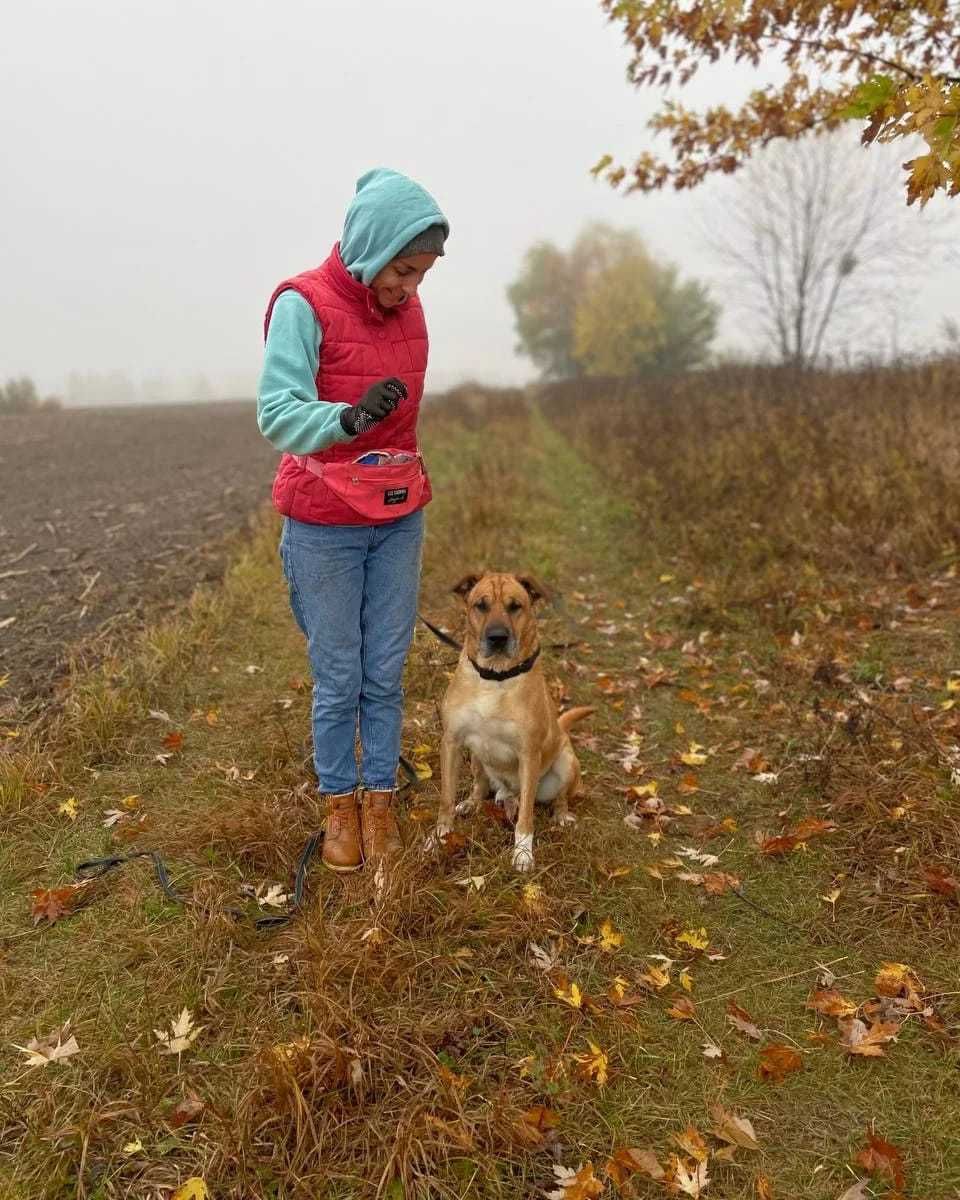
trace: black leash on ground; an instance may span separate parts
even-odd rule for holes
[[[134,850],[126,854],[86,860],[76,866],[76,876],[82,881],[98,879],[127,864],[138,859],[150,859],[159,889],[170,902],[185,907],[193,902],[175,889],[163,859],[157,850]],[[310,836],[302,852],[297,865],[291,902],[286,913],[265,915],[255,920],[254,927],[261,931],[279,928],[289,923],[303,903],[306,877],[312,859],[324,836],[322,831]],[[245,921],[247,913],[237,908],[225,908],[224,912],[238,922]]]
[[[158,887],[169,901],[182,907],[194,903],[191,899],[178,892],[172,882],[164,860],[157,850],[133,850],[125,854],[85,860],[77,865],[75,873],[78,880],[85,881],[99,879],[137,859],[150,859]],[[264,915],[254,920],[254,927],[259,931],[273,931],[289,924],[303,905],[307,877],[311,863],[323,841],[323,830],[310,834],[302,850],[295,869],[293,889],[287,912]],[[401,757],[400,764],[409,778],[398,790],[403,791],[419,782],[415,769],[407,760]],[[246,920],[247,914],[239,908],[225,908],[224,912],[238,922]]]
[[[75,875],[82,881],[99,879],[126,864],[139,859],[150,859],[159,889],[170,902],[185,907],[194,902],[174,888],[162,856],[155,850],[134,850],[126,854],[86,860],[77,865]],[[254,921],[254,927],[260,931],[272,930],[285,926],[291,921],[303,904],[307,874],[312,860],[325,835],[320,831],[309,837],[300,856],[295,872],[294,886],[287,912],[261,916]],[[238,922],[244,921],[247,915],[242,909],[228,907],[224,912]]]
[[[809,940],[813,940],[809,930],[783,917],[764,907],[745,895],[741,889],[731,888],[731,892],[743,902],[765,917],[802,934]]]

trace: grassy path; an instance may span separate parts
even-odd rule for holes
[[[271,523],[219,588],[149,634],[136,652],[75,683],[66,719],[49,742],[1,758],[3,914],[0,1197],[162,1196],[194,1175],[219,1199],[539,1195],[553,1184],[553,1165],[589,1164],[614,1196],[612,1154],[629,1146],[653,1151],[678,1181],[696,1173],[700,1131],[710,1151],[704,1195],[728,1198],[769,1195],[833,1200],[869,1170],[851,1166],[871,1127],[904,1154],[907,1197],[948,1200],[960,1190],[955,1059],[956,909],[949,896],[915,883],[936,838],[914,807],[923,787],[948,788],[949,770],[931,761],[922,726],[853,728],[848,691],[812,683],[820,636],[811,624],[789,639],[725,615],[710,590],[646,541],[642,516],[541,417],[515,413],[468,428],[442,417],[431,432],[437,501],[431,508],[422,606],[452,623],[451,582],[478,564],[530,569],[560,589],[564,604],[545,613],[546,641],[584,641],[548,666],[564,702],[600,705],[578,738],[588,781],[575,830],[538,832],[536,878],[520,880],[509,871],[509,833],[483,816],[463,822],[464,844],[436,863],[415,852],[436,808],[435,778],[408,805],[409,856],[383,887],[366,877],[334,882],[315,868],[307,918],[268,938],[235,921],[227,909],[260,910],[241,890],[287,881],[316,815],[301,764],[309,708],[304,659],[277,573]],[[161,848],[193,904],[185,910],[162,900],[145,865],[130,866],[81,897],[77,913],[30,930],[30,890],[65,884],[77,859],[121,844]],[[451,654],[418,632],[408,680],[407,751],[436,769],[437,709]],[[898,1027],[878,1058],[844,1054],[836,1019],[805,1007],[824,964],[836,977],[831,1008],[874,1002],[860,1017]],[[70,1018],[80,1051],[65,1062],[27,1071],[11,1044],[49,1033]],[[762,855],[753,834],[779,835],[807,818],[839,826],[779,856]],[[718,1157],[717,1106],[750,1120],[760,1147]],[[186,1007],[202,1031],[181,1056],[161,1054],[156,1035]],[[865,660],[907,661],[906,634],[856,631]],[[882,741],[891,796],[858,795],[859,768]],[[944,684],[951,646],[931,634],[923,642],[925,670]],[[897,1159],[874,1157],[870,1194],[892,1195]],[[862,817],[871,804],[882,806],[888,834],[864,838]],[[640,1171],[625,1181],[639,1196],[669,1194]],[[893,974],[874,981],[882,962],[908,963],[917,977]],[[105,810],[125,815],[104,829]]]

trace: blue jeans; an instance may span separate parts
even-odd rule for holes
[[[422,510],[387,524],[376,526],[320,525],[284,518],[280,553],[294,617],[306,637],[313,680],[312,718],[314,759],[321,792],[342,793],[357,787],[356,735],[359,723],[362,784],[374,790],[395,788],[401,740],[403,708],[402,676],[415,625],[423,527]]]

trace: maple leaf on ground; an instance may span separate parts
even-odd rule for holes
[[[465,888],[469,891],[475,891],[479,892],[483,890],[485,886],[485,876],[468,876],[464,878],[454,881],[457,886],[461,886]]]
[[[760,1149],[752,1124],[747,1118],[739,1117],[725,1109],[722,1105],[716,1104],[710,1109],[714,1122],[714,1134],[720,1140],[742,1148],[755,1151]]]
[[[955,876],[951,874],[941,865],[923,868],[923,873],[926,884],[932,891],[956,900],[960,891],[960,882]]]
[[[693,1162],[687,1165],[676,1155],[670,1155],[670,1165],[666,1174],[665,1181],[671,1188],[695,1199],[701,1196],[703,1190],[708,1184],[710,1180],[707,1172],[707,1162]]]
[[[806,1007],[814,1010],[824,1015],[838,1018],[853,1016],[857,1011],[859,1006],[846,998],[836,989],[820,989],[813,992],[806,1002]]]
[[[764,834],[758,834],[757,839],[760,851],[765,856],[772,857],[786,854],[797,848],[799,840],[791,835],[771,836]]]
[[[723,1051],[717,1044],[711,1041],[706,1041],[702,1047],[702,1056],[708,1059],[721,1059],[723,1056]]]
[[[210,1200],[210,1193],[202,1177],[191,1177],[171,1195],[170,1200]]]
[[[604,1171],[618,1188],[630,1179],[631,1175],[640,1173],[656,1181],[663,1180],[665,1173],[655,1153],[650,1150],[635,1148],[622,1148],[615,1151],[604,1167]]]
[[[707,894],[717,896],[722,895],[728,890],[738,891],[741,886],[741,878],[722,872],[717,873],[708,873],[703,876],[703,885]]]
[[[72,821],[76,820],[78,812],[78,805],[75,797],[70,797],[59,805],[57,811],[59,815],[63,815]]]
[[[613,925],[609,918],[605,918],[599,929],[600,935],[600,948],[606,952],[615,952],[622,944],[625,936]]]
[[[813,818],[806,818],[784,835],[772,837],[758,835],[757,839],[761,853],[766,856],[776,856],[788,853],[812,838],[836,830],[835,822]]]
[[[178,751],[182,748],[184,740],[183,734],[175,731],[171,731],[162,739],[162,745],[165,750],[172,753]]]
[[[629,981],[617,975],[611,983],[607,992],[607,998],[614,1007],[619,1008],[631,1007],[646,1002],[646,996],[642,993],[628,991],[630,986]]]
[[[31,911],[35,925],[43,921],[53,924],[58,920],[75,912],[92,881],[85,880],[80,882],[53,889],[33,889],[32,894],[32,907]]]
[[[899,1031],[899,1025],[894,1022],[876,1022],[869,1026],[863,1021],[857,1018],[847,1018],[837,1021],[842,1034],[841,1042],[847,1054],[863,1057],[884,1057],[883,1046],[892,1040],[896,1040],[896,1036]]]
[[[667,1015],[677,1020],[694,1020],[696,1015],[695,1005],[688,997],[682,996],[675,999],[673,1005],[667,1011]]]
[[[782,1044],[773,1044],[766,1047],[761,1051],[758,1067],[759,1078],[781,1084],[787,1075],[802,1068],[803,1062],[801,1055],[792,1047]]]
[[[467,847],[467,837],[457,831],[450,831],[442,836],[439,840],[444,854],[449,857],[453,857]]]
[[[582,1054],[573,1056],[575,1060],[580,1066],[580,1073],[586,1079],[594,1079],[601,1091],[608,1079],[608,1056],[601,1048],[591,1041],[588,1041],[589,1053]]]
[[[748,746],[733,765],[732,770],[743,770],[752,775],[765,772],[769,765],[762,752]]]
[[[545,908],[545,893],[540,885],[533,883],[528,883],[523,886],[521,901],[525,909],[529,912],[536,915],[543,915]]]
[[[529,941],[528,948],[530,955],[536,967],[543,972],[550,972],[557,964],[559,956],[559,950],[555,943],[551,943],[547,948],[535,942]]]
[[[655,966],[649,966],[638,978],[638,983],[642,986],[654,991],[660,991],[669,985],[671,980],[668,972]]]
[[[684,846],[679,848],[675,853],[680,857],[687,858],[703,866],[711,867],[717,864],[719,860],[718,856],[701,851],[693,847]]]
[[[674,940],[677,945],[685,945],[696,951],[701,951],[709,948],[709,937],[705,928],[701,927],[696,930],[686,930],[677,935]]]
[[[800,841],[806,841],[811,838],[835,831],[837,827],[834,821],[812,818],[804,818],[790,833]]]
[[[257,889],[256,898],[259,905],[278,908],[283,907],[290,901],[291,895],[285,892],[282,884],[272,884],[267,886],[262,885]]]
[[[521,1114],[515,1121],[514,1131],[523,1144],[537,1148],[542,1147],[556,1136],[554,1132],[559,1123],[559,1115],[553,1110],[543,1106],[536,1106]]]
[[[576,983],[570,981],[565,977],[561,977],[553,987],[554,995],[572,1008],[578,1010],[582,1009],[585,997]]]
[[[877,995],[897,999],[905,1002],[907,1006],[918,1011],[924,1007],[922,1000],[924,987],[915,972],[904,963],[886,962],[881,965],[874,982]]]
[[[679,1133],[672,1134],[671,1139],[685,1154],[694,1159],[699,1163],[706,1162],[709,1156],[709,1148],[699,1131],[693,1125],[688,1125],[688,1127]]]
[[[67,1021],[60,1029],[41,1039],[32,1038],[25,1047],[14,1044],[14,1048],[27,1056],[27,1067],[45,1067],[54,1062],[62,1061],[79,1052],[80,1048],[74,1036],[70,1034],[70,1021]]]
[[[626,865],[617,865],[609,867],[603,864],[599,864],[598,869],[608,881],[612,881],[618,878],[628,876],[633,873],[634,867]]]
[[[905,1185],[905,1174],[902,1155],[899,1149],[868,1129],[868,1145],[860,1150],[855,1157],[855,1162],[872,1175],[886,1175],[898,1191],[902,1191]]]
[[[763,1173],[757,1175],[755,1182],[755,1188],[756,1200],[774,1200],[773,1190],[771,1180]]]
[[[170,1128],[177,1129],[197,1119],[202,1113],[205,1107],[205,1102],[192,1092],[178,1102],[167,1121]]]
[[[193,1018],[189,1010],[185,1006],[177,1019],[170,1022],[170,1032],[153,1030],[158,1041],[160,1052],[166,1054],[181,1054],[190,1048],[202,1029],[193,1025]]]
[[[548,1200],[593,1200],[601,1195],[605,1186],[594,1174],[592,1163],[588,1163],[575,1170],[556,1164],[553,1169],[558,1187],[554,1190],[547,1193]]]
[[[753,1040],[762,1040],[763,1034],[753,1021],[749,1013],[734,1002],[729,1002],[727,1012],[727,1022],[734,1028]]]

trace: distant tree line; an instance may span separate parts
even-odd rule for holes
[[[519,350],[539,366],[545,378],[563,379],[582,375],[624,376],[685,370],[706,364],[721,310],[700,281],[680,279],[676,266],[653,257],[637,233],[598,223],[585,227],[568,252],[545,240],[530,248],[518,278],[508,287],[508,297],[515,311]]]
[[[44,397],[40,396],[32,379],[25,377],[9,379],[5,385],[0,385],[0,415],[28,414],[32,412],[58,410],[63,406],[59,397],[51,395]]]

